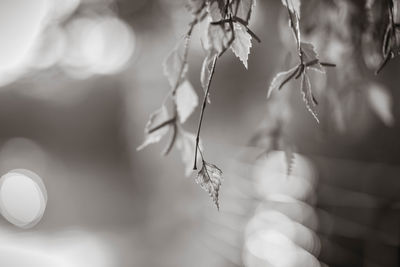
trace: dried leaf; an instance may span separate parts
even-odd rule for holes
[[[190,40],[190,36],[185,36],[182,41],[178,43],[178,44],[170,53],[165,60],[163,66],[164,70],[164,74],[167,78],[170,84],[171,88],[176,88],[185,76],[188,70],[188,65],[185,59],[185,54],[187,53],[188,45]]]
[[[303,52],[303,57],[304,63],[308,63],[310,62],[317,61],[317,63],[310,66],[307,68],[323,73],[325,73],[325,71],[319,61],[319,58],[317,53],[314,47],[311,43],[301,42],[301,49]]]
[[[243,63],[246,69],[248,68],[248,57],[250,53],[250,49],[252,46],[251,39],[253,38],[247,32],[247,30],[242,26],[236,23],[235,23],[234,27],[235,35],[235,39],[231,45],[231,49],[234,53]]]
[[[177,135],[176,146],[180,152],[182,160],[185,166],[185,174],[187,177],[191,174],[193,170],[193,166],[195,151],[195,141],[196,137],[195,135],[184,130],[180,128]],[[198,154],[198,159],[201,159],[200,154]]]
[[[303,97],[303,99],[309,112],[311,113],[318,123],[319,123],[319,120],[316,112],[315,107],[316,106],[313,100],[313,95],[311,89],[311,84],[308,76],[305,72],[302,76],[301,85],[301,90]]]
[[[256,0],[237,0],[233,2],[232,8],[236,14],[236,16],[248,23],[251,17],[252,10],[253,10],[256,4]]]
[[[150,133],[150,131],[156,127],[157,127],[169,119],[168,116],[167,108],[163,105],[160,109],[154,112],[150,115],[150,118],[146,125],[145,130],[145,139],[143,143],[137,148],[138,151],[143,149],[149,145],[152,144],[159,142],[162,138],[164,136],[168,133],[169,125],[167,125]]]
[[[279,89],[279,88],[286,79],[287,79],[296,71],[298,67],[297,66],[287,71],[278,73],[274,78],[272,81],[267,94],[267,98],[269,98],[273,91]]]
[[[376,114],[382,121],[386,126],[393,126],[395,121],[393,113],[392,114],[393,102],[392,97],[387,89],[380,85],[376,84],[371,84],[368,88],[367,94],[369,103],[372,109]]]
[[[216,166],[207,162],[203,161],[203,164],[201,169],[198,173],[196,179],[195,178],[196,183],[200,185],[202,189],[209,193],[210,196],[213,200],[218,210],[219,208],[219,204],[218,200],[219,194],[219,190],[223,179],[222,176],[222,171]]]
[[[197,106],[198,104],[198,97],[190,82],[186,79],[185,81],[181,83],[176,92],[176,104],[180,122],[182,124],[189,118]]]
[[[290,11],[295,14],[300,18],[301,10],[301,4],[300,0],[282,0],[283,5],[286,6],[288,5]]]

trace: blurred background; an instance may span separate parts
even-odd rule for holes
[[[400,143],[397,138],[400,130],[394,119],[399,117],[399,109],[393,104],[387,116],[386,101],[377,113],[367,106],[368,98],[356,94],[341,103],[348,114],[346,131],[332,131],[336,126],[328,122],[317,125],[304,107],[299,91],[292,87],[282,91],[294,111],[285,132],[299,153],[296,157],[292,176],[286,177],[282,153],[276,152],[260,157],[264,148],[247,145],[270,110],[266,100],[266,93],[274,74],[285,69],[294,61],[288,60],[285,29],[287,21],[280,1],[259,1],[251,22],[251,28],[262,40],[262,44],[252,43],[248,72],[231,52],[220,60],[213,84],[213,101],[207,110],[202,135],[207,157],[224,171],[224,181],[221,191],[221,211],[217,212],[211,200],[192,179],[184,176],[184,165],[177,150],[167,157],[160,156],[160,144],[138,153],[135,148],[142,142],[144,128],[150,113],[158,108],[170,89],[162,69],[163,60],[186,30],[191,18],[183,0],[7,0],[0,3],[0,175],[21,167],[39,175],[47,189],[47,206],[42,219],[35,227],[23,230],[0,218],[0,266],[235,266],[318,266],[323,263],[332,266],[399,266],[400,236],[398,163]],[[389,92],[394,104],[398,97],[398,61],[394,60],[380,76],[374,77],[373,71],[361,73],[356,82],[359,88],[378,84]],[[199,76],[205,53],[199,40],[206,26],[203,22],[195,31],[189,57],[189,78],[200,96],[202,92]],[[341,45],[347,34],[338,26],[342,42],[334,42],[322,54],[339,65],[348,52]],[[352,11],[351,4],[342,4],[329,19],[336,21]],[[192,116],[184,127],[194,133],[197,125],[197,116]],[[288,107],[278,105],[275,112],[284,112]],[[341,88],[355,87],[355,83],[347,82]],[[334,113],[328,110],[321,112],[323,118]],[[342,57],[329,56],[340,50]],[[338,66],[336,72],[351,70]],[[322,41],[317,48],[324,48]],[[332,1],[348,3],[353,1]]]

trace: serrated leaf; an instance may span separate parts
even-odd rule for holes
[[[235,35],[235,39],[231,45],[231,49],[234,53],[243,63],[246,69],[248,68],[248,57],[250,53],[250,49],[252,46],[251,39],[253,38],[248,34],[246,29],[240,25],[236,23],[235,23],[234,27]]]
[[[187,51],[190,38],[189,36],[185,36],[182,41],[178,43],[178,44],[170,53],[165,60],[163,65],[164,73],[168,80],[171,88],[176,88],[184,77],[186,76],[188,69],[188,65],[185,59],[185,55]]]
[[[303,101],[304,101],[309,112],[311,113],[318,123],[319,123],[319,120],[316,112],[315,107],[316,106],[313,100],[312,90],[311,89],[311,84],[308,76],[305,72],[302,76],[301,85],[301,90],[303,97]]]
[[[143,149],[149,145],[152,144],[159,142],[168,132],[168,130],[170,126],[168,125],[150,133],[151,130],[168,120],[168,112],[166,107],[162,106],[160,109],[154,112],[150,115],[150,118],[146,125],[145,130],[145,138],[144,142],[136,149],[139,151]]]
[[[185,174],[188,178],[193,171],[193,167],[195,151],[195,141],[196,137],[195,135],[184,130],[180,128],[178,131],[177,135],[176,146],[180,152],[182,160],[185,166]],[[201,157],[198,151],[198,157],[196,158],[200,159]]]
[[[386,126],[393,126],[395,121],[394,116],[392,112],[393,105],[393,101],[392,97],[387,89],[380,85],[376,84],[371,84],[367,89],[367,94],[369,103],[371,108],[375,113],[382,121]]]
[[[215,59],[218,55],[217,55],[216,51],[212,50],[211,52],[210,50],[207,56],[204,60],[202,65],[200,79],[202,87],[205,93],[207,91],[207,87],[209,82],[212,70],[212,66]],[[208,94],[207,99],[208,103],[212,103],[211,102],[209,95]]]
[[[271,83],[269,89],[268,88],[267,98],[269,98],[273,91],[279,89],[279,88],[284,81],[297,70],[298,67],[297,66],[287,71],[278,73],[274,78]]]
[[[176,92],[176,102],[177,110],[180,122],[182,124],[188,119],[198,105],[198,97],[190,82],[186,79],[185,81],[181,83]]]
[[[292,173],[295,160],[295,155],[290,147],[286,146],[284,149],[285,159],[287,166],[287,176],[290,176]]]
[[[234,12],[235,12],[237,17],[241,18],[243,20],[248,23],[251,17],[252,10],[253,10],[256,4],[256,0],[237,0],[233,2],[232,8]]]
[[[218,200],[219,196],[219,192],[222,182],[223,178],[222,177],[222,172],[218,167],[213,164],[208,163],[204,161],[202,167],[198,173],[196,179],[195,178],[196,183],[200,185],[202,189],[209,193],[210,196],[213,200],[218,210],[219,208],[219,204]]]
[[[286,6],[288,5],[290,11],[295,14],[300,18],[301,10],[301,4],[300,0],[282,0],[283,5]]]
[[[303,57],[304,63],[308,63],[313,61],[317,61],[317,63],[310,66],[307,68],[323,73],[325,73],[325,71],[319,61],[319,58],[317,53],[314,47],[311,43],[301,42],[301,46],[300,44],[301,49],[303,52]]]

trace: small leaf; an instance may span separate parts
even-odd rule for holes
[[[185,59],[185,55],[187,51],[190,38],[189,36],[185,36],[183,40],[172,50],[165,60],[163,65],[164,73],[168,80],[170,84],[171,88],[176,88],[184,77],[185,77],[188,70],[188,65]]]
[[[294,74],[298,68],[297,66],[287,71],[278,73],[274,78],[272,81],[267,94],[267,98],[269,98],[273,91],[279,89],[279,88],[285,80],[287,80],[290,76]]]
[[[301,10],[301,4],[300,0],[282,0],[283,5],[285,6],[289,5],[288,7],[290,11],[298,16],[298,18],[300,18]]]
[[[207,87],[209,82],[212,70],[213,63],[215,59],[218,56],[215,50],[210,50],[206,58],[204,59],[203,64],[201,69],[201,73],[200,78],[201,84],[204,91],[205,92],[207,91]],[[211,102],[209,95],[208,94],[207,99],[208,103],[212,103]]]
[[[325,71],[319,61],[318,55],[314,47],[311,43],[301,42],[301,49],[303,52],[303,57],[304,63],[308,63],[311,62],[316,61],[316,63],[312,65],[308,66],[308,68],[322,73],[325,73]]]
[[[195,178],[196,183],[200,185],[202,189],[209,193],[210,196],[213,200],[219,211],[219,204],[218,200],[219,196],[219,190],[223,179],[222,176],[222,171],[216,166],[207,162],[203,161],[203,163],[202,167],[198,173],[196,179]]]
[[[167,109],[164,105],[161,108],[150,115],[150,118],[146,125],[145,130],[145,140],[137,149],[138,151],[143,149],[149,145],[152,144],[159,142],[162,138],[164,136],[168,133],[169,125],[166,125],[150,133],[150,131],[156,127],[160,126],[164,122],[168,121],[168,114]]]
[[[177,110],[179,117],[181,125],[182,124],[188,119],[198,105],[198,97],[195,91],[192,86],[188,80],[185,80],[185,81],[181,83],[176,92],[176,102]]]
[[[376,84],[373,84],[368,87],[367,95],[368,93],[368,100],[372,109],[376,114],[382,121],[386,126],[393,126],[395,121],[394,116],[392,112],[393,104],[392,96],[390,94],[387,89],[380,85]]]
[[[301,90],[303,97],[303,99],[309,112],[311,113],[318,123],[319,123],[319,121],[315,108],[315,104],[313,100],[313,97],[311,89],[311,84],[308,75],[305,73],[303,73],[301,83]]]
[[[187,177],[191,174],[193,170],[193,166],[195,151],[195,142],[196,136],[193,134],[186,131],[181,128],[180,128],[177,134],[176,146],[180,152],[182,160],[186,168],[185,169],[185,174]],[[201,157],[199,153],[198,155],[198,159],[202,158]]]
[[[252,10],[253,10],[256,4],[256,0],[237,0],[233,2],[232,8],[234,12],[235,12],[237,17],[241,18],[243,20],[248,23],[251,17]]]
[[[232,44],[231,49],[234,53],[243,63],[246,69],[248,68],[248,57],[250,53],[250,49],[252,46],[251,41],[252,37],[247,32],[245,28],[240,25],[236,23],[235,23],[234,27],[235,35],[235,39]]]

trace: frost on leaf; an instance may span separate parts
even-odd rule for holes
[[[237,0],[233,2],[232,8],[234,12],[235,12],[237,17],[241,18],[243,20],[247,23],[249,22],[251,15],[252,11],[254,8],[256,4],[256,0]]]
[[[188,65],[185,59],[185,55],[187,51],[190,39],[191,37],[185,36],[183,40],[172,50],[165,60],[163,65],[164,73],[168,80],[172,88],[176,88],[184,77],[185,77],[188,70]]]
[[[267,97],[269,98],[273,91],[280,88],[286,80],[296,72],[298,67],[297,66],[287,71],[278,73],[274,78],[272,81],[270,86],[268,90]]]
[[[303,99],[309,112],[311,113],[318,123],[319,123],[319,120],[315,109],[316,105],[314,100],[311,88],[311,84],[308,76],[305,72],[302,76],[301,85],[301,90],[303,97]]]
[[[207,56],[204,60],[202,65],[200,79],[202,87],[205,93],[207,90],[208,84],[210,80],[212,73],[212,69],[213,63],[218,55],[217,54],[215,51],[209,51],[208,55]],[[211,103],[209,95],[208,94],[207,99],[208,103]]]
[[[325,73],[325,71],[322,67],[319,61],[318,55],[314,47],[311,43],[301,42],[301,44],[300,46],[303,53],[303,59],[304,63],[317,62],[307,67],[310,69],[321,72],[321,73]]]
[[[218,200],[220,187],[223,179],[222,176],[222,171],[216,166],[207,162],[203,161],[203,163],[202,167],[198,173],[196,179],[195,178],[196,183],[200,185],[202,189],[209,193],[210,196],[213,200],[218,210],[219,208],[219,204]]]
[[[289,10],[293,13],[296,14],[300,19],[301,4],[300,0],[282,0],[283,5],[286,6],[288,5]]]
[[[393,126],[395,120],[392,111],[393,105],[393,101],[391,96],[387,89],[380,85],[376,84],[371,84],[367,89],[367,94],[369,103],[371,108],[382,121],[386,126]]]
[[[168,114],[167,109],[164,105],[161,108],[150,115],[150,118],[146,125],[145,130],[145,140],[137,149],[138,151],[143,149],[149,145],[152,144],[159,142],[162,138],[164,136],[168,133],[168,130],[170,126],[166,125],[165,126],[158,129],[155,129],[158,127],[168,120]]]
[[[185,175],[188,176],[192,173],[193,169],[193,165],[195,152],[195,141],[196,137],[194,134],[187,132],[182,129],[179,129],[178,136],[177,134],[176,146],[180,152],[182,160],[185,166]],[[200,159],[200,155],[198,155],[199,160]]]
[[[250,49],[252,46],[251,41],[252,37],[248,34],[246,29],[240,25],[236,23],[235,23],[234,27],[235,35],[235,39],[231,45],[231,49],[234,53],[243,63],[246,69],[248,68],[248,57],[250,53]]]
[[[190,82],[186,79],[185,81],[181,83],[176,92],[176,104],[180,122],[182,124],[189,118],[197,106],[198,104],[198,97]]]

